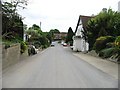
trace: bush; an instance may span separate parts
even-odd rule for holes
[[[120,36],[118,36],[115,41],[115,46],[116,46],[120,48]]]
[[[49,45],[41,45],[41,48],[44,49],[49,47]]]
[[[37,48],[39,48],[41,45],[42,44],[38,41],[35,41],[33,45]]]
[[[5,49],[9,48],[11,44],[9,43],[5,43]]]
[[[108,58],[112,56],[116,55],[116,59],[117,57],[119,61],[120,55],[120,49],[116,47],[111,47],[113,48],[108,48],[100,51],[99,56],[104,58]]]
[[[24,53],[27,48],[27,44],[26,46],[25,42],[22,41],[20,44],[21,46],[21,53]]]
[[[2,43],[5,45],[5,49],[9,48],[13,43],[9,41],[5,40],[4,39]]]
[[[95,49],[96,53],[98,53],[103,49],[107,48],[107,43],[114,42],[115,38],[111,36],[103,36],[98,38],[97,38],[95,43],[93,49]]]
[[[114,53],[115,48],[106,48],[108,49],[101,50],[99,54],[100,57],[107,58],[111,57]]]

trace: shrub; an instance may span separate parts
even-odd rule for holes
[[[48,46],[49,45],[44,45],[44,48],[47,48]]]
[[[27,44],[26,46],[25,42],[22,41],[20,44],[21,46],[21,53],[24,53],[27,48]]]
[[[119,61],[120,55],[120,48],[116,47],[111,47],[113,48],[108,48],[100,51],[99,56],[104,58],[108,58],[112,56],[116,56],[114,57],[117,58]]]
[[[98,53],[103,49],[107,48],[107,43],[114,42],[115,38],[111,36],[103,36],[98,38],[97,38],[95,43],[93,49],[96,49],[94,50]]]
[[[115,48],[106,48],[108,49],[104,49],[100,51],[99,56],[104,58],[108,58],[112,56],[114,53]]]
[[[3,43],[5,44],[5,49],[9,48],[11,44],[6,42],[7,43]]]
[[[110,48],[115,46],[114,42],[110,42],[106,44],[107,48]]]
[[[37,48],[39,48],[41,45],[42,44],[38,41],[35,41],[33,45]]]
[[[118,36],[115,41],[115,46],[116,46],[120,48],[120,36]]]
[[[5,49],[9,48],[13,43],[9,41],[5,40],[4,39],[2,43],[3,43],[4,46],[5,44]]]

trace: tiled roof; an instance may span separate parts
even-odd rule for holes
[[[81,19],[83,27],[85,30],[86,28],[87,22],[92,18],[94,17],[92,16],[88,16],[80,15],[78,21],[75,31],[76,34],[77,30],[77,29],[79,25]]]

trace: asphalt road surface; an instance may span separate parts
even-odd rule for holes
[[[117,88],[118,86],[118,81],[114,78],[106,73],[105,73],[86,62],[77,57],[76,57],[72,54],[73,52],[69,49],[71,48],[64,47],[58,44],[56,44],[55,47],[51,47],[42,52],[38,53],[37,55],[31,56],[25,60],[24,60],[17,64],[7,69],[3,72],[3,79],[2,83],[3,88]]]

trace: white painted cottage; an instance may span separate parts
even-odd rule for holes
[[[89,16],[86,16],[80,15],[78,21],[75,32],[75,36],[73,36],[73,51],[77,51],[86,52],[89,50],[89,45],[87,41],[85,41],[85,37],[84,39],[82,31],[86,30],[86,26],[88,21],[89,20],[93,17]]]

